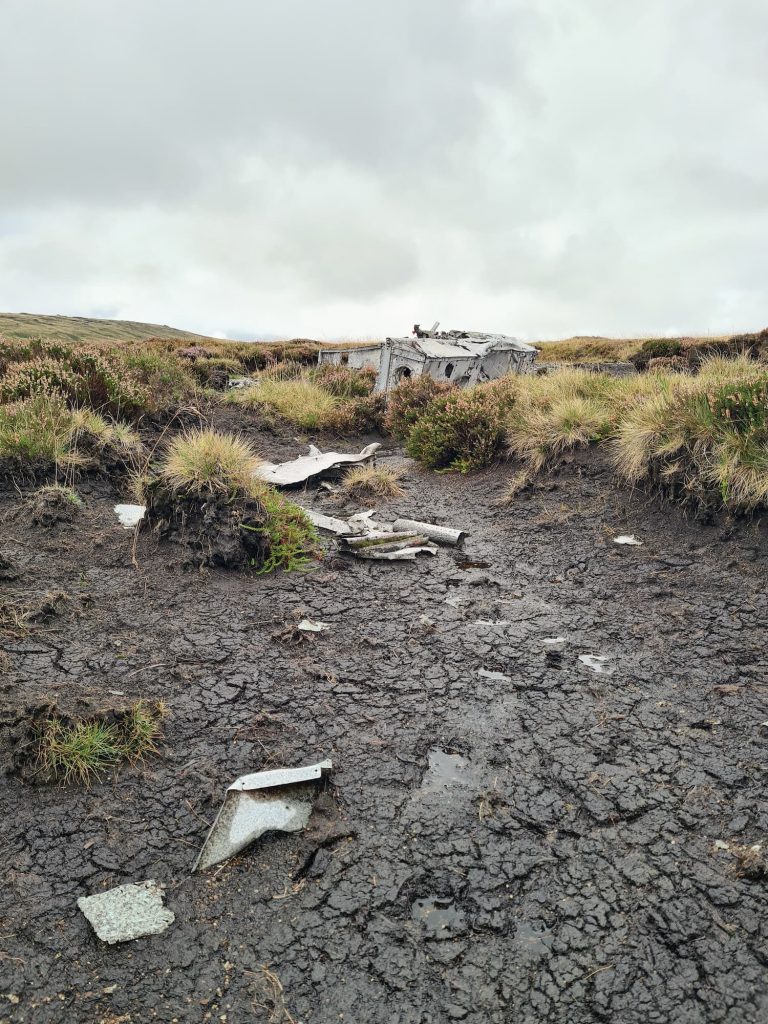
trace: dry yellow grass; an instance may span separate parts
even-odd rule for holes
[[[161,465],[161,475],[174,490],[184,490],[196,493],[256,494],[264,486],[255,481],[254,474],[263,461],[248,440],[229,434],[223,434],[208,430],[193,430],[176,437],[171,443]]]
[[[262,376],[254,387],[241,389],[231,392],[227,397],[227,401],[233,404],[253,407],[262,406],[271,409],[292,423],[307,429],[320,429],[330,423],[339,406],[339,400],[319,385],[304,377],[273,379],[268,376]]]
[[[401,496],[406,492],[400,483],[404,475],[402,471],[390,468],[371,466],[357,466],[348,471],[343,480],[342,487],[351,496],[357,498],[392,498]]]

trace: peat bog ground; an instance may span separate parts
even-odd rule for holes
[[[84,504],[71,521],[36,524],[18,513],[23,494],[8,483],[0,493],[2,551],[19,575],[0,583],[0,601],[44,610],[3,632],[0,692],[4,885],[0,891],[0,1022],[133,1024],[181,1021],[441,1024],[447,1022],[752,1024],[768,1015],[768,898],[766,779],[768,670],[765,530],[757,520],[694,521],[641,492],[618,487],[596,451],[570,455],[558,473],[505,509],[495,505],[513,471],[502,465],[466,477],[428,473],[386,445],[379,463],[403,468],[405,493],[379,510],[470,530],[465,547],[402,564],[360,562],[327,552],[308,572],[270,574],[183,569],[181,547],[121,528],[111,508],[131,498],[110,479],[84,476],[76,485]],[[86,787],[40,784],[29,760],[31,729],[51,711],[82,717],[118,710],[141,698],[168,704],[159,754]],[[227,785],[239,775],[265,768],[308,764],[330,756],[335,770],[305,834],[268,834],[245,853],[208,872],[189,873]],[[176,921],[165,933],[117,946],[102,945],[77,907],[78,897],[145,878],[160,881]],[[257,435],[262,455],[279,461],[307,450],[289,432]],[[296,499],[332,515],[360,508],[313,487]],[[322,634],[300,634],[292,627],[303,614],[331,625]],[[616,546],[619,534],[636,534],[643,546]]]

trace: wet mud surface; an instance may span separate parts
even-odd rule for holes
[[[0,547],[19,578],[1,581],[3,599],[66,593],[57,613],[2,641],[3,757],[12,765],[29,709],[51,703],[77,714],[145,697],[169,702],[162,756],[87,789],[36,785],[15,772],[2,779],[0,1020],[17,1022],[276,1021],[435,1024],[447,1021],[750,1024],[768,1017],[768,881],[757,853],[745,868],[744,851],[767,840],[768,667],[765,530],[758,525],[695,524],[639,495],[613,489],[606,469],[585,456],[566,466],[552,483],[503,510],[493,506],[512,470],[504,467],[464,479],[421,472],[394,453],[391,460],[408,467],[407,495],[379,509],[471,530],[465,548],[399,565],[331,557],[308,573],[257,577],[244,572],[182,570],[179,547],[121,529],[110,509],[122,497],[101,480],[80,483],[85,506],[75,522],[50,528],[10,521]],[[308,764],[329,756],[335,769],[307,833],[267,835],[247,852],[203,874],[189,873],[228,784],[241,774],[272,767]],[[117,946],[102,945],[77,907],[78,897],[146,878],[160,881],[176,921],[165,933]],[[303,452],[290,438],[265,438],[265,455],[283,459]],[[298,636],[289,626],[302,614],[331,625],[324,633]],[[302,499],[331,515],[345,509],[313,490]],[[619,547],[610,538],[621,533],[638,535],[643,547]],[[8,488],[0,503],[6,512],[19,497]]]

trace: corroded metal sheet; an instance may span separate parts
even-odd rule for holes
[[[381,445],[375,442],[368,445],[359,454],[347,454],[335,452],[323,453],[311,445],[309,454],[287,462],[277,464],[264,463],[255,472],[255,476],[273,485],[280,487],[297,485],[332,469],[345,465],[361,463],[370,460]]]
[[[308,824],[317,790],[317,784],[332,767],[330,759],[316,764],[299,768],[270,770],[241,776],[228,788],[223,802],[192,871],[204,870],[240,852],[266,832],[276,830],[290,832],[301,831]]]

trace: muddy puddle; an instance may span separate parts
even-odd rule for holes
[[[1,582],[3,602],[40,602],[48,591],[67,594],[47,620],[2,633],[0,746],[6,767],[13,765],[30,718],[51,702],[81,716],[120,700],[161,699],[169,706],[158,754],[142,766],[121,768],[91,788],[32,785],[16,773],[3,778],[0,1019],[18,1024],[136,1024],[183,1021],[420,1024],[441,1022],[568,1024],[755,1024],[768,1018],[766,879],[731,852],[764,843],[768,819],[765,778],[768,671],[764,533],[745,524],[699,523],[609,485],[608,468],[585,457],[555,478],[557,507],[600,507],[593,516],[568,515],[553,528],[549,493],[523,495],[509,514],[495,506],[514,466],[462,478],[419,472],[395,453],[412,485],[387,513],[469,529],[462,555],[443,549],[431,560],[384,566],[331,557],[306,573],[258,577],[242,572],[184,570],[174,547],[122,528],[112,509],[130,498],[104,482],[84,481],[77,531],[5,521],[0,554],[15,572]],[[269,833],[228,861],[193,876],[190,871],[231,780],[248,773],[326,760],[335,766],[323,799],[303,833]],[[79,911],[76,899],[149,878],[161,885],[173,922],[164,932],[107,948]],[[296,453],[293,437],[257,435],[264,455],[276,460]],[[320,511],[339,514],[331,496],[311,490],[302,499]],[[294,625],[303,620],[331,625],[296,642]],[[608,657],[611,676],[580,661],[578,656]],[[611,538],[627,533],[643,538],[644,546],[621,548]],[[0,494],[0,516],[19,500],[10,487]]]

